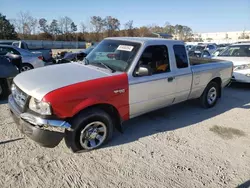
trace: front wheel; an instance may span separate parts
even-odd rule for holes
[[[66,130],[65,133],[65,142],[68,147],[74,152],[83,151],[88,151],[93,150],[99,148],[105,144],[112,138],[113,130],[113,122],[110,116],[105,111],[98,109],[94,108],[96,109],[90,109],[79,114],[73,119],[71,123],[72,127],[72,130]]]
[[[219,91],[219,87],[217,83],[215,82],[210,82],[204,91],[201,97],[200,98],[201,105],[205,108],[209,108],[213,107],[217,103]]]
[[[33,69],[33,66],[27,63],[23,63],[21,66],[21,70],[19,71],[23,72]]]

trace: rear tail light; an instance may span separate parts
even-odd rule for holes
[[[38,59],[43,60],[43,56],[38,56]]]

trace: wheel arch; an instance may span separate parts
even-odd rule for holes
[[[81,113],[85,111],[87,111],[94,108],[97,108],[102,110],[109,114],[113,121],[115,127],[118,131],[122,132],[122,127],[121,127],[123,120],[123,119],[119,113],[119,112],[116,107],[110,104],[106,103],[97,103],[99,104],[95,104],[88,106],[76,113],[73,117],[67,119],[70,123],[71,119],[75,117]]]
[[[28,65],[33,67],[34,69],[34,67],[31,63],[27,62],[22,62],[22,65]]]
[[[219,92],[218,97],[220,98],[222,94],[222,81],[220,77],[215,77],[217,78],[212,79],[208,84],[212,82],[214,82],[218,84],[219,88]]]
[[[222,81],[220,77],[216,77],[214,78],[209,82],[208,82],[206,86],[203,90],[199,97],[201,97],[206,90],[206,89],[210,83],[214,82],[218,84],[219,88],[219,92],[218,96],[220,99],[222,92]]]

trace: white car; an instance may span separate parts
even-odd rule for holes
[[[215,59],[219,59],[223,60],[232,61],[234,65],[234,69],[232,79],[232,81],[246,83],[250,83],[250,43],[242,43],[238,44],[234,44],[229,46],[216,57],[212,57]]]
[[[45,61],[44,63],[43,58],[41,54],[42,53],[32,53],[27,50],[26,50],[9,45],[0,45],[0,54],[4,55],[8,53],[14,54],[17,55],[21,55],[22,59],[22,61],[21,72],[36,68],[42,67],[45,66]]]

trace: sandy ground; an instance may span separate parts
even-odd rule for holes
[[[24,136],[18,131],[8,113],[6,102],[2,101],[0,107],[0,125],[1,129],[0,136],[0,187],[30,188],[41,187],[98,187],[102,188],[117,187],[138,187],[142,188],[151,187],[234,187],[240,186],[245,187],[250,186],[250,86],[234,86],[225,90],[224,95],[215,108],[207,110],[200,108],[195,101],[191,101],[151,113],[129,121],[124,124],[124,134],[115,133],[113,140],[103,148],[87,153],[73,154],[62,141],[58,147],[51,149],[41,147]]]

